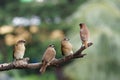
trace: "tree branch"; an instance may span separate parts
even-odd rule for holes
[[[6,63],[0,64],[0,71],[5,71],[15,69],[39,69],[41,67],[42,63],[41,62],[39,63],[28,63],[29,59],[30,58],[24,58],[24,59],[16,61],[14,61],[10,63]],[[82,51],[86,49],[85,46],[81,46],[81,48],[72,55],[67,56],[62,58],[53,60],[50,64],[49,66],[55,66],[56,67],[66,62],[76,58],[82,58],[87,54],[82,54]],[[89,47],[94,44],[92,43],[88,43],[88,47]]]

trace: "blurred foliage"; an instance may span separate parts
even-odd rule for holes
[[[87,23],[89,30],[90,28],[91,36],[91,41],[95,44],[84,52],[85,53],[89,53],[84,59],[80,60],[76,60],[72,65],[68,65],[65,69],[65,75],[71,77],[72,80],[119,80],[120,78],[119,73],[120,75],[120,68],[119,70],[120,64],[120,58],[117,56],[120,56],[119,51],[120,53],[120,45],[119,41],[120,39],[119,34],[120,36],[119,30],[120,30],[119,26],[120,26],[119,22],[120,16],[120,8],[118,4],[120,1],[116,0],[110,0],[112,1],[106,0],[100,0],[102,1],[96,0],[91,0],[93,1],[89,1],[79,7],[78,10],[72,16],[68,17],[68,23],[75,21],[73,24],[75,26],[79,26],[77,25],[81,22],[83,22]],[[75,27],[71,32],[73,33],[70,35],[72,38],[72,40],[71,40],[74,46],[78,49],[80,45],[77,45],[79,34],[76,33],[79,31],[79,27]],[[75,35],[77,36],[72,36]]]
[[[17,40],[22,38],[26,39],[28,43],[26,45],[27,50],[26,51],[25,57],[30,57],[30,62],[34,62],[33,63],[41,61],[41,58],[45,50],[49,44],[55,44],[56,49],[57,53],[56,57],[58,58],[62,57],[60,49],[60,41],[65,35],[66,37],[70,38],[70,42],[74,45],[73,46],[75,52],[81,46],[81,42],[79,36],[79,26],[78,24],[82,22],[86,23],[90,31],[91,35],[91,39],[90,39],[94,44],[94,45],[84,51],[83,53],[90,53],[87,56],[82,59],[77,59],[73,61],[67,65],[63,67],[64,69],[64,75],[69,78],[66,80],[119,80],[120,78],[119,73],[120,75],[120,57],[119,59],[120,53],[120,42],[119,44],[120,39],[119,34],[120,36],[120,4],[119,6],[120,1],[118,0],[100,0],[102,1],[96,0],[42,0],[45,1],[40,3],[33,0],[31,1],[33,2],[24,2],[24,3],[18,0],[8,1],[10,0],[1,0],[0,3],[0,23],[1,27],[0,28],[0,63],[12,61],[12,47],[15,43]],[[48,68],[45,74],[41,75],[39,74],[38,70],[16,70],[8,71],[8,74],[13,77],[14,75],[15,80],[20,80],[22,76],[22,80],[33,80],[31,79],[40,80],[57,80],[56,74],[57,75],[59,74],[49,68]],[[38,15],[41,19],[41,24],[38,26],[31,25],[26,27],[22,26],[15,26],[13,27],[12,23],[12,19],[17,16],[29,18],[34,15]],[[61,21],[59,23],[55,23],[54,19],[56,16],[60,17]],[[46,23],[46,19],[51,19],[47,22]]]
[[[58,3],[54,4],[51,3],[55,3],[56,0],[53,0],[49,2],[49,0],[46,0],[42,3],[36,2],[35,0],[31,0],[33,1],[28,3],[23,3],[17,0],[16,2],[16,0],[12,2],[11,2],[8,0],[1,0],[1,3],[5,5],[1,5],[0,12],[1,12],[0,19],[1,25],[4,24],[8,23],[9,24],[11,22],[12,18],[18,16],[29,17],[33,15],[41,16],[40,17],[42,20],[44,24],[46,18],[50,18],[53,22],[53,19],[57,16],[58,16],[63,19],[64,19],[69,16],[76,10],[79,5],[86,1],[87,0],[59,0],[61,1],[57,0],[57,2]]]

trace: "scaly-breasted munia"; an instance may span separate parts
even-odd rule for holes
[[[86,25],[87,24],[81,23],[79,24],[80,28],[80,37],[82,41],[82,45],[84,45],[86,49],[88,46],[88,40],[90,35],[88,34],[90,34],[88,29]]]
[[[19,40],[15,45],[14,47],[13,54],[13,58],[16,60],[23,59],[25,52],[25,42],[27,41],[23,40]]]
[[[69,41],[69,39],[65,37],[61,42],[61,48],[62,54],[63,56],[67,56],[73,54],[73,49],[72,45]]]
[[[55,59],[56,53],[55,48],[54,50],[54,45],[52,44],[50,45],[49,45],[44,54],[42,58],[42,65],[40,71],[42,73],[44,73],[48,65],[50,65],[51,62]]]

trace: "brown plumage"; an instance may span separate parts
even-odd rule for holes
[[[49,45],[44,54],[42,58],[42,65],[40,71],[42,73],[44,73],[47,67],[52,61],[53,60],[55,59],[56,53],[55,48],[54,50],[54,45],[52,44],[53,45]]]
[[[19,40],[15,45],[14,47],[13,54],[13,58],[16,60],[22,59],[24,57],[25,51],[25,42],[27,41],[23,40]]]
[[[82,43],[85,47],[86,49],[88,47],[88,43],[89,35],[90,34],[88,29],[86,25],[84,23],[80,23],[82,24],[79,24],[80,28],[80,37],[82,41]]]
[[[67,56],[73,54],[73,49],[72,45],[69,41],[69,39],[65,37],[61,42],[61,48],[62,54],[63,56]]]

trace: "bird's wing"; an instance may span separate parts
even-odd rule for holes
[[[48,62],[50,61],[55,57],[56,53],[53,49],[49,48],[48,47],[43,56],[43,61],[44,59],[47,63]]]
[[[87,39],[87,35],[86,31],[80,31],[80,36],[82,41],[86,41]]]
[[[61,49],[62,54],[64,57],[64,52],[62,48]]]
[[[17,44],[16,43],[13,47],[13,58],[16,58],[14,56]]]

